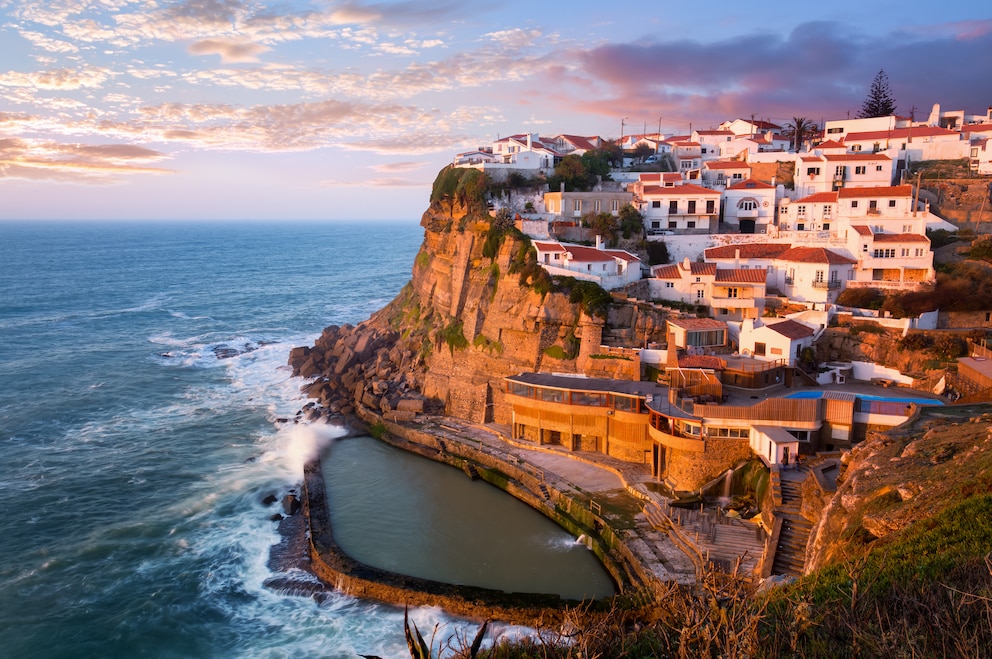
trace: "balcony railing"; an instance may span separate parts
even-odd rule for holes
[[[837,280],[833,280],[829,281],[813,281],[813,288],[818,289],[835,289],[840,288],[841,282]]]

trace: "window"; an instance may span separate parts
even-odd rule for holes
[[[896,200],[892,199],[893,200],[888,200],[888,207],[891,208],[895,208],[896,206]]]
[[[896,254],[894,248],[890,249],[875,249],[873,252],[873,257],[878,258],[894,258]]]
[[[707,214],[711,214],[715,212],[715,201],[713,200],[707,200],[706,203],[706,212]]]
[[[902,248],[901,250],[901,254],[899,254],[903,257],[908,257],[910,254],[910,249],[908,248]]]
[[[814,281],[818,283],[822,283],[824,280],[824,271],[820,270],[817,270],[815,275],[815,279]]]
[[[665,282],[665,287],[668,288],[674,288],[674,283],[672,282]]]
[[[862,252],[867,252],[868,250],[868,244],[863,244]]]
[[[707,154],[707,149],[706,147],[702,147],[701,150],[701,154]]]
[[[804,205],[799,205],[796,212],[798,218],[802,218],[805,217],[806,213],[806,206]]]
[[[692,214],[696,213],[696,202],[695,200],[691,200],[689,201],[688,202],[688,208],[687,213]]]
[[[902,225],[902,233],[911,233],[912,231],[912,225]]]
[[[738,172],[739,173],[732,173],[732,179],[735,180],[740,180],[743,178],[743,174]]]
[[[601,200],[595,200],[594,203],[594,212],[596,213],[600,213],[601,211]]]
[[[881,165],[877,165],[875,171],[878,172],[882,172],[883,170],[883,166]]]
[[[809,167],[807,170],[807,175],[811,177],[815,176],[819,176],[820,172],[820,168],[818,167]]]
[[[611,203],[611,209],[614,213],[619,211],[619,200],[614,199]]]
[[[573,200],[573,210],[576,212],[581,212],[582,208],[582,202],[580,199],[577,199]]]
[[[688,221],[687,224],[687,228],[689,228],[691,229],[696,227],[696,222],[694,221]]]
[[[669,212],[670,214],[677,213],[678,211],[678,201],[676,200],[670,200],[669,205]]]
[[[856,145],[853,145],[851,150],[854,152],[858,152],[862,150],[862,145],[858,144],[854,144]]]
[[[796,227],[797,230],[800,231],[804,231],[805,229],[805,224],[803,223],[798,223]]]
[[[669,221],[668,226],[669,229],[673,229],[677,228],[677,221]]]
[[[830,218],[832,213],[832,207],[829,205],[824,205],[822,208],[822,215],[825,220]]]
[[[846,166],[836,166],[835,169],[835,175],[843,177],[845,175],[846,171]]]
[[[739,205],[739,209],[746,211],[752,211],[757,209],[757,202],[753,200],[743,200]]]
[[[822,230],[827,231],[831,230],[830,229],[830,225],[828,222],[824,222],[822,225]]]
[[[701,281],[701,277],[696,277],[695,280],[696,283],[700,283]]]
[[[661,206],[661,202],[658,200],[654,200],[656,201],[652,201],[652,208],[660,208]]]
[[[851,208],[857,208],[858,206],[858,201],[856,200],[852,200],[851,204]]]
[[[844,129],[841,127],[832,127],[827,130],[828,135],[829,134],[842,133]]]
[[[878,203],[877,200],[870,200],[869,203],[869,211],[876,211],[878,207]]]
[[[765,356],[766,352],[766,344],[761,342],[756,342],[754,345],[754,356]]]
[[[866,167],[864,166],[856,166],[855,169],[855,174],[858,175],[864,175],[866,172]]]
[[[732,288],[727,288],[727,297],[730,298],[736,298],[738,297],[739,289],[735,287],[730,287]]]
[[[698,290],[697,291],[697,296],[696,294],[697,299],[702,299],[706,296],[704,290],[700,289]]]
[[[924,251],[926,251],[922,248],[916,248],[915,253],[915,257],[920,257],[924,256]]]

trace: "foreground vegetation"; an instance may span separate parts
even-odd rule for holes
[[[412,657],[562,659],[584,657],[721,657],[725,658],[828,657],[988,657],[992,651],[992,494],[986,491],[971,495],[934,516],[915,522],[888,542],[876,543],[865,554],[832,565],[788,585],[763,590],[755,578],[709,571],[695,586],[670,585],[657,604],[647,611],[618,605],[606,616],[590,616],[576,608],[562,633],[545,631],[534,637],[512,641],[497,639],[482,649],[478,635],[471,641],[454,637],[428,644],[409,636]]]

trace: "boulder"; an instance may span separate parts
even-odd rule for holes
[[[284,513],[289,516],[295,515],[299,511],[301,506],[300,501],[295,494],[288,494],[283,497],[282,504]]]

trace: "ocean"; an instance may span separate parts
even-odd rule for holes
[[[390,300],[407,281],[423,233],[416,221],[387,223],[68,223],[0,223],[0,496],[6,505],[0,521],[0,657],[354,657],[361,654],[405,656],[401,609],[332,593],[325,601],[281,594],[264,587],[270,547],[280,539],[264,496],[282,493],[299,482],[304,458],[333,432],[329,428],[276,423],[306,403],[286,364],[290,347],[310,344],[327,324],[359,323]],[[475,630],[433,608],[412,611],[421,629]]]

